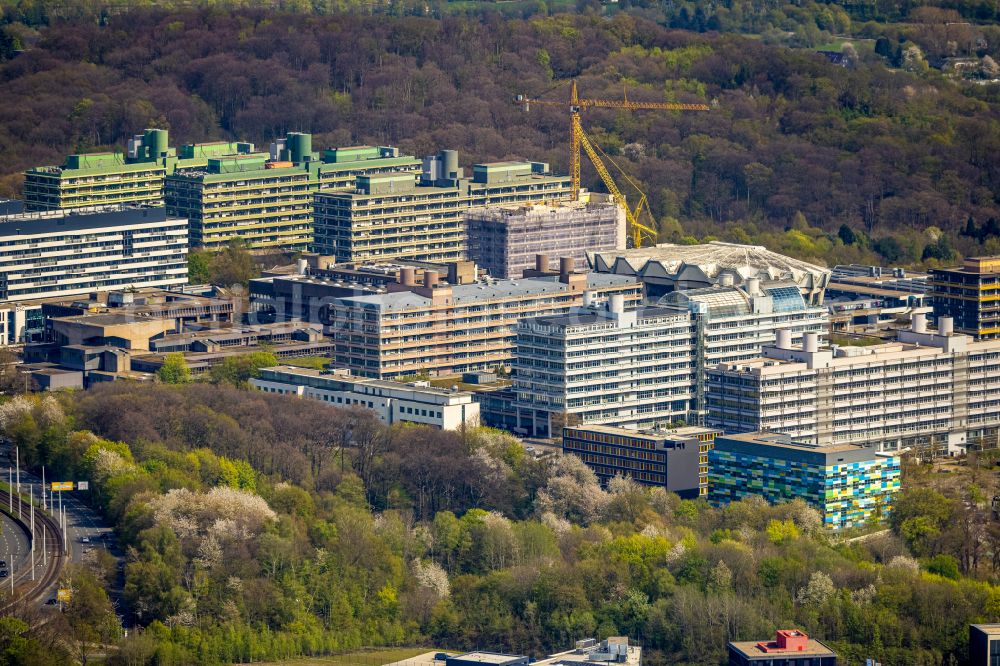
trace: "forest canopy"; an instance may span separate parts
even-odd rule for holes
[[[962,254],[1000,251],[995,231],[1000,219],[1000,130],[996,88],[947,80],[932,70],[890,66],[893,58],[905,59],[906,38],[895,25],[871,31],[889,42],[886,59],[869,50],[838,65],[809,49],[787,47],[736,34],[677,30],[636,8],[609,16],[536,13],[529,18],[506,17],[317,15],[245,10],[136,10],[95,20],[66,20],[33,26],[11,22],[1,28],[25,47],[0,64],[0,152],[5,156],[0,195],[18,195],[23,168],[60,161],[65,153],[122,146],[127,137],[147,126],[169,127],[174,144],[225,137],[247,139],[263,145],[289,130],[312,131],[316,147],[364,143],[393,144],[419,156],[447,147],[459,150],[463,163],[515,157],[542,160],[565,172],[568,160],[567,113],[559,107],[533,107],[528,113],[512,102],[516,93],[564,100],[569,79],[577,78],[584,96],[668,100],[711,103],[708,114],[587,110],[584,121],[587,132],[648,195],[662,241],[695,242],[707,238],[768,243],[779,251],[829,262],[948,263]],[[603,190],[596,173],[585,164],[585,185]]]
[[[430,645],[459,650],[486,646],[535,656],[564,649],[582,637],[626,634],[644,646],[646,664],[723,664],[726,641],[768,639],[776,628],[797,627],[831,644],[844,660],[931,665],[966,662],[968,623],[1000,620],[1000,525],[989,517],[988,498],[998,491],[990,459],[970,458],[967,474],[936,475],[926,467],[909,467],[889,525],[869,525],[870,537],[848,541],[823,530],[818,512],[799,500],[773,506],[756,499],[716,508],[617,477],[603,489],[590,469],[573,456],[536,460],[511,435],[482,428],[451,433],[420,426],[383,426],[367,410],[244,390],[221,384],[137,385],[119,381],[79,393],[15,398],[0,404],[0,432],[18,445],[23,464],[58,477],[90,480],[89,503],[106,515],[126,552],[124,612],[138,627],[110,653],[109,663],[210,664],[319,655],[381,645]],[[26,664],[47,663],[37,632],[13,641],[10,627],[0,643]]]

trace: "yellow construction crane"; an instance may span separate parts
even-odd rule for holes
[[[661,110],[707,111],[711,108],[705,104],[693,104],[658,102],[639,102],[628,100],[627,95],[621,100],[581,99],[578,93],[577,82],[572,80],[568,105],[570,114],[570,170],[573,201],[579,199],[580,179],[581,148],[586,152],[609,192],[624,208],[629,226],[633,247],[641,247],[643,239],[647,237],[655,242],[656,230],[650,226],[640,222],[638,218],[647,200],[645,194],[630,180],[640,194],[640,200],[635,209],[631,209],[626,199],[617,186],[592,143],[583,131],[580,119],[581,110],[587,108],[612,108],[630,110],[656,109]],[[519,94],[515,99],[515,103],[523,105],[525,110],[529,110],[531,104],[562,106],[567,102],[544,99],[533,99]]]

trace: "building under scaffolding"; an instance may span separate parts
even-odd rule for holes
[[[521,278],[525,271],[534,269],[537,255],[570,257],[582,264],[587,260],[587,250],[598,252],[624,249],[626,242],[626,222],[624,210],[606,195],[592,194],[580,202],[568,201],[554,202],[550,205],[495,206],[472,209],[465,214],[468,234],[469,257],[492,276],[501,279]]]

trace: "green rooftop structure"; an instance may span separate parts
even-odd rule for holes
[[[140,204],[163,205],[163,178],[177,169],[205,166],[209,157],[253,150],[252,144],[243,143],[215,142],[184,146],[176,151],[168,146],[168,131],[161,129],[149,129],[129,140],[126,153],[110,152],[69,155],[61,166],[42,166],[25,171],[24,194],[25,206],[28,211],[56,210],[115,204]]]
[[[335,256],[338,262],[371,261],[398,259],[432,262],[444,262],[465,259],[467,252],[467,232],[464,214],[469,208],[505,204],[526,204],[565,200],[571,195],[571,177],[550,174],[547,164],[536,162],[502,162],[473,165],[473,178],[465,178],[458,164],[457,151],[445,150],[424,159],[419,182],[393,174],[369,174],[358,177],[352,191],[323,191],[315,194],[315,237],[312,248],[314,252]]]
[[[360,146],[327,149],[320,154],[312,152],[312,138],[309,134],[293,132],[272,143],[268,153],[248,153],[210,158],[204,167],[180,169],[165,178],[165,199],[168,213],[189,218],[191,246],[212,249],[221,248],[233,238],[242,238],[254,249],[276,248],[307,250],[313,241],[313,194],[321,190],[343,190],[354,187],[358,177],[389,177],[414,186],[421,162],[412,156],[401,156],[397,148],[382,146]]]

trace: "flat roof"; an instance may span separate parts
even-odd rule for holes
[[[509,296],[525,296],[535,294],[564,292],[568,289],[568,285],[559,281],[559,276],[536,277],[473,283],[462,285],[452,285],[452,305],[458,305],[480,301],[493,300]],[[385,310],[401,309],[427,306],[431,301],[430,297],[422,296],[412,291],[346,296],[337,299],[344,302],[375,305]],[[588,273],[587,278],[587,289],[638,284],[634,277],[611,274]]]
[[[875,450],[856,444],[834,444],[825,446],[794,440],[790,435],[778,432],[764,431],[760,432],[742,433],[725,435],[719,439],[731,440],[801,451],[814,452],[827,454],[853,452],[861,450],[870,451],[874,456]]]
[[[1000,635],[1000,624],[996,623],[987,623],[983,624],[974,624],[970,626],[984,633],[991,635]]]
[[[472,652],[454,656],[450,658],[457,661],[474,662],[489,664],[503,665],[525,660],[525,656],[514,655],[486,652]]]
[[[759,647],[759,643],[769,641],[750,641],[730,642],[729,646],[737,650],[749,658],[771,659],[781,659],[786,656],[836,656],[836,653],[820,641],[809,638],[805,650],[788,650],[782,651],[774,650],[766,652]]]
[[[80,231],[133,224],[164,222],[168,220],[165,207],[129,207],[121,208],[69,209],[37,212],[27,212],[0,216],[0,236],[34,236],[63,231]],[[185,218],[169,218],[181,223]]]
[[[632,430],[627,428],[605,425],[586,425],[569,426],[565,429],[572,430],[585,431],[627,436],[637,436],[653,438],[688,437],[704,434],[716,433],[720,434],[724,431],[720,428],[711,428],[699,426],[684,426],[676,428],[667,428],[657,429],[653,428]]]
[[[282,372],[294,376],[310,377],[335,381],[342,381],[362,385],[393,390],[405,390],[440,396],[453,396],[466,393],[472,395],[467,391],[455,391],[434,386],[420,386],[409,383],[353,376],[345,369],[341,369],[341,374],[336,373],[338,369],[328,370],[320,370],[289,365],[280,365],[261,369],[273,372]]]
[[[558,315],[546,315],[522,320],[526,323],[533,322],[549,326],[566,327],[590,325],[605,322],[612,322],[617,321],[612,317],[604,315],[600,311],[590,312],[577,311],[573,313]],[[654,306],[643,306],[626,312],[635,312],[640,319],[648,319],[669,316],[676,316],[684,318],[688,316],[687,312],[673,308]]]

